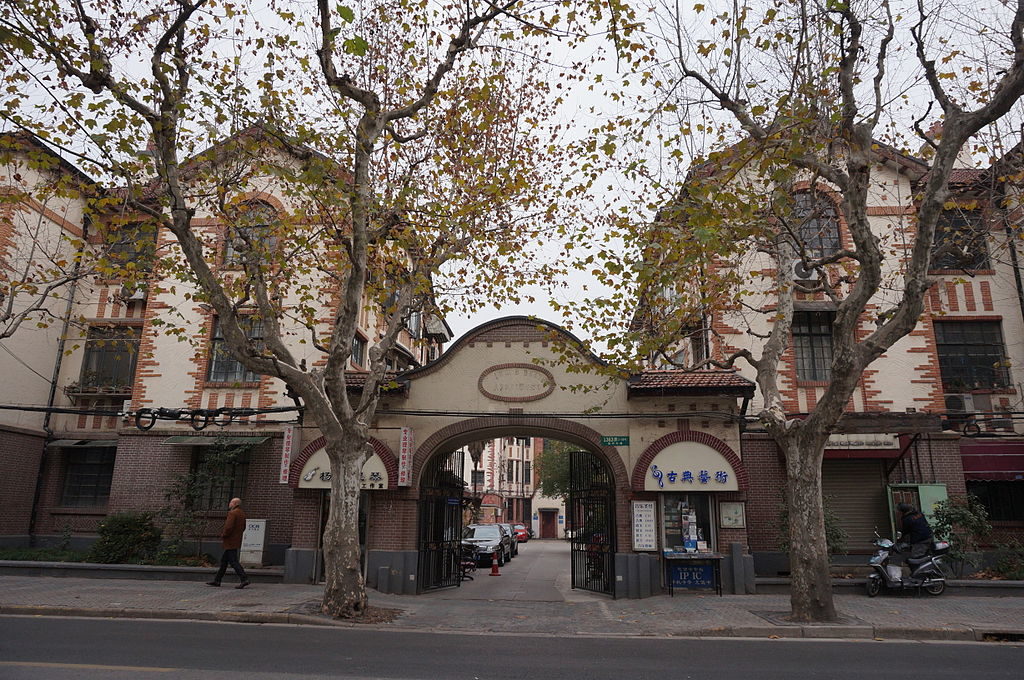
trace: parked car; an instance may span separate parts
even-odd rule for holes
[[[519,543],[524,543],[528,541],[530,537],[530,531],[525,525],[521,524],[514,524],[513,527],[518,537]]]
[[[470,524],[463,529],[463,545],[475,547],[480,566],[490,566],[493,553],[498,553],[498,566],[503,566],[510,559],[511,549],[511,539],[505,530],[497,524]]]
[[[518,554],[518,537],[517,533],[511,524],[507,523],[500,523],[499,526],[510,536],[511,557],[516,557]]]

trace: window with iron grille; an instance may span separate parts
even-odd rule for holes
[[[834,312],[813,311],[798,311],[793,314],[792,332],[796,364],[796,371],[798,380],[815,381],[829,381],[833,351],[832,342],[832,328],[835,316]]]
[[[524,483],[528,484],[532,484],[532,475],[531,462],[526,460],[523,464],[523,477]]]
[[[963,392],[975,389],[1000,388],[1009,386],[1009,374],[1006,365],[1006,352],[999,321],[950,321],[934,321],[935,336],[943,388],[947,392]]]
[[[989,269],[990,265],[987,241],[987,230],[983,220],[981,210],[956,208],[942,211],[936,225],[933,241],[930,268],[936,270],[970,270]]]
[[[194,448],[193,461],[193,473],[197,482],[196,509],[205,510],[216,510],[225,509],[232,498],[244,496],[250,457],[249,452],[227,452],[215,446],[200,446]]]
[[[817,259],[834,253],[840,249],[839,221],[835,203],[824,196],[809,192],[802,192],[794,195],[794,206],[792,214],[799,240],[798,251],[802,248],[807,257]]]
[[[113,473],[116,451],[114,447],[104,447],[100,448],[86,448],[75,450],[66,450],[63,487],[61,501],[63,506],[105,506],[108,501]]]
[[[997,521],[1024,521],[1024,481],[1009,480],[1001,481],[966,481],[967,492],[975,495],[986,509],[990,520]]]
[[[472,485],[474,489],[482,489],[485,484],[485,472],[482,470],[472,470]]]
[[[85,341],[80,381],[81,387],[104,388],[129,388],[133,383],[140,336],[139,328],[130,326],[90,327]]]
[[[247,369],[228,352],[226,341],[222,333],[219,320],[214,323],[214,328],[211,344],[210,357],[207,380],[211,382],[257,382],[261,379],[258,374]],[[240,324],[250,340],[254,342],[257,348],[262,348],[262,321],[254,318],[241,319]]]

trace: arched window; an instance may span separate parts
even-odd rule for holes
[[[839,224],[838,214],[835,204],[825,196],[810,192],[802,192],[795,195],[792,216],[793,231],[798,240],[797,251],[805,253],[808,258],[817,259],[834,253],[840,249]]]
[[[230,214],[231,222],[227,235],[225,258],[225,264],[240,264],[246,255],[255,254],[258,258],[275,250],[277,245],[277,240],[272,227],[278,216],[277,210],[266,202],[256,200],[243,203]]]

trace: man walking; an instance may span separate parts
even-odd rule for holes
[[[218,571],[213,581],[207,582],[209,586],[219,587],[229,563],[234,570],[240,581],[235,589],[243,589],[250,583],[238,559],[238,553],[241,545],[246,523],[246,516],[241,507],[241,499],[233,498],[229,503],[229,510],[221,534],[223,551]]]

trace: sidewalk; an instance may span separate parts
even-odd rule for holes
[[[835,625],[791,625],[784,620],[790,607],[787,595],[716,596],[712,594],[681,594],[637,600],[616,600],[565,588],[565,582],[531,587],[531,581],[507,568],[501,579],[489,579],[485,570],[463,588],[441,590],[418,596],[390,595],[369,591],[370,606],[399,610],[392,622],[370,625],[375,629],[432,632],[603,636],[778,637],[942,640],[1024,640],[1024,597],[957,597],[836,595],[836,604],[843,621]],[[229,580],[218,590],[197,582],[0,576],[0,614],[182,619],[347,626],[366,625],[331,620],[317,613],[322,586],[257,583],[238,591]]]

